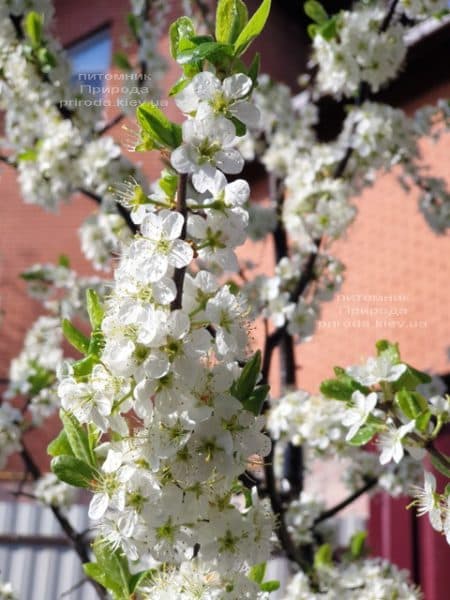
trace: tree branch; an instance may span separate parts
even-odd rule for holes
[[[68,520],[58,507],[52,505],[49,507],[69,540],[72,547],[79,557],[82,563],[90,562],[90,558],[88,548],[80,535],[74,529]],[[22,445],[21,456],[27,470],[35,481],[41,477],[41,472],[22,440]],[[96,591],[98,596],[101,600],[106,600],[107,597],[105,589],[99,584],[93,580],[89,579]]]
[[[378,482],[378,478],[371,478],[367,480],[365,485],[360,488],[350,495],[345,499],[333,507],[325,511],[314,520],[313,527],[315,527],[322,522],[334,516],[342,510],[348,506],[365,493],[372,489]]]

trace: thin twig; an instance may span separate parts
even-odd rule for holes
[[[342,510],[351,504],[357,499],[364,494],[373,488],[378,482],[378,478],[370,478],[364,485],[335,506],[325,511],[314,520],[313,526],[315,527],[320,523],[334,516]]]
[[[66,535],[72,547],[75,551],[83,564],[91,561],[87,546],[80,535],[74,529],[67,518],[63,514],[58,507],[51,505],[50,509]],[[38,480],[41,476],[41,472],[28,450],[22,441],[21,456],[26,468],[34,480]],[[106,590],[100,584],[91,579],[88,579],[96,590],[98,597],[102,600],[107,600]]]

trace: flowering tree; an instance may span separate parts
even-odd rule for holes
[[[447,101],[421,110],[410,119],[401,110],[374,101],[372,95],[396,76],[407,55],[407,31],[419,20],[439,17],[447,2],[355,3],[352,10],[330,15],[314,0],[305,3],[314,54],[302,94],[294,100],[288,88],[259,75],[259,57],[243,58],[269,18],[271,0],[265,0],[250,18],[243,0],[219,0],[214,20],[206,2],[185,2],[186,13],[170,26],[171,54],[183,73],[170,92],[185,119],[181,126],[169,120],[157,105],[157,85],[146,86],[146,74],[161,75],[165,65],[157,51],[157,39],[165,29],[165,3],[133,0],[129,21],[131,35],[139,47],[136,65],[123,53],[115,58],[134,85],[128,92],[139,99],[137,152],[159,152],[165,166],[158,181],[149,183],[106,133],[123,115],[108,124],[81,90],[75,104],[64,54],[48,31],[52,8],[46,0],[5,2],[0,9],[1,40],[0,61],[8,154],[2,160],[16,169],[25,201],[51,209],[80,190],[100,206],[80,230],[83,251],[97,269],[110,269],[112,257],[120,255],[111,278],[79,278],[64,255],[57,265],[34,265],[23,274],[32,294],[42,299],[48,312],[31,327],[21,353],[11,364],[9,390],[0,410],[1,458],[19,451],[36,484],[33,496],[48,504],[71,541],[100,597],[156,599],[268,598],[280,583],[265,579],[266,562],[275,551],[283,553],[293,570],[284,598],[420,598],[420,594],[392,564],[366,556],[363,531],[352,538],[345,553],[334,542],[332,517],[362,494],[381,488],[394,495],[414,490],[420,514],[428,513],[433,527],[450,537],[449,490],[437,490],[433,475],[426,472],[424,490],[421,459],[428,452],[436,468],[449,477],[450,459],[437,450],[434,442],[449,419],[449,403],[428,376],[402,361],[397,345],[382,339],[367,364],[335,369],[334,378],[324,381],[317,396],[297,388],[295,344],[312,336],[322,302],[330,299],[343,280],[344,266],[328,252],[333,240],[341,236],[357,214],[351,200],[379,173],[398,165],[402,185],[418,185],[422,191],[421,210],[437,233],[449,227],[449,198],[444,182],[428,176],[417,147],[423,135],[439,136],[448,126],[450,111]],[[307,461],[337,455],[347,462],[344,476],[351,496],[331,509],[303,491]],[[63,430],[48,448],[53,472],[42,477],[23,439],[59,407]],[[344,101],[348,109],[341,133],[329,144],[317,138],[318,102],[326,93]],[[274,240],[274,273],[254,276],[251,265],[240,263],[235,251],[248,237]],[[95,525],[94,542],[74,530],[63,512],[77,486],[91,491],[89,514]],[[264,163],[272,186],[269,206],[251,204],[249,182],[238,178],[247,159]],[[249,348],[249,322],[262,316],[265,335],[262,349]],[[281,398],[271,397],[272,359],[277,348],[281,359]],[[63,335],[82,356],[78,361],[63,356]],[[75,317],[90,320],[89,337],[72,323]],[[26,399],[21,410],[11,401],[18,395]]]

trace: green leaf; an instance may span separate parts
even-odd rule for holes
[[[72,324],[68,319],[64,319],[62,323],[62,330],[65,337],[70,344],[77,349],[80,353],[85,354],[88,352],[89,346],[89,339],[85,335],[72,325]]]
[[[175,197],[178,188],[179,178],[176,172],[166,169],[162,173],[163,176],[158,180],[159,187],[163,190],[168,200],[173,200]]]
[[[441,453],[443,458],[441,459],[438,455],[434,454],[429,454],[431,461],[433,465],[439,472],[443,474],[448,478],[450,477],[450,469],[447,465],[443,460],[450,464],[450,456],[447,456]]]
[[[89,488],[96,479],[98,474],[96,470],[92,468],[89,464],[73,456],[65,455],[60,455],[53,458],[51,462],[51,469],[53,472],[60,480],[76,487]]]
[[[367,531],[361,531],[354,534],[351,538],[350,543],[350,547],[351,557],[356,560],[362,557],[365,551],[365,544],[367,536]]]
[[[57,61],[55,56],[45,47],[42,47],[37,50],[37,57],[42,70],[45,72],[49,71],[57,65]]]
[[[428,404],[425,398],[421,394],[403,389],[395,394],[395,401],[407,418],[411,420],[416,419],[420,415],[428,411]]]
[[[263,581],[265,575],[266,569],[266,562],[263,562],[252,567],[249,572],[248,577],[251,580],[259,584],[261,584]]]
[[[128,581],[128,587],[131,595],[133,594],[144,581],[148,578],[150,579],[157,571],[156,569],[147,569],[149,570],[142,571],[131,575]]]
[[[260,589],[261,591],[270,592],[278,590],[280,587],[280,582],[277,580],[270,580],[261,584],[260,585]]]
[[[323,381],[320,387],[320,390],[323,395],[328,398],[349,402],[351,399],[353,393],[358,390],[366,394],[370,393],[370,390],[366,387],[361,385],[342,370],[336,368],[334,373],[339,373],[337,378]]]
[[[142,103],[137,110],[137,118],[143,130],[149,137],[156,147],[165,147],[173,149],[179,146],[182,141],[181,127],[168,119],[161,110],[151,103]]]
[[[171,26],[169,31],[170,43],[170,49],[171,55],[176,61],[180,48],[180,44],[182,40],[189,40],[195,36],[195,31],[193,23],[191,19],[185,16],[183,16],[176,20]]]
[[[113,56],[113,64],[123,71],[129,72],[133,69],[126,54],[122,52],[115,52]]]
[[[43,21],[43,16],[34,11],[30,11],[26,16],[25,21],[25,31],[31,43],[35,47],[41,46],[42,41]]]
[[[169,97],[171,97],[175,96],[183,90],[190,83],[190,79],[183,77],[181,77],[171,88],[169,91]]]
[[[247,72],[247,74],[253,82],[253,85],[256,85],[260,70],[261,57],[259,53],[256,53],[249,68]]]
[[[257,351],[253,356],[246,364],[243,368],[239,377],[233,384],[231,391],[232,395],[242,402],[248,399],[252,393],[256,385],[261,369],[261,352]]]
[[[416,428],[422,433],[426,433],[427,431],[429,422],[432,415],[431,411],[428,410],[420,415],[416,418]]]
[[[337,36],[338,30],[338,16],[336,15],[330,19],[326,22],[320,25],[317,25],[317,33],[321,35],[325,40],[329,41],[333,39]]]
[[[179,64],[196,63],[208,60],[213,63],[222,61],[226,57],[231,57],[233,53],[233,47],[228,44],[213,42],[206,42],[183,51],[178,52],[177,61]]]
[[[101,302],[99,297],[96,291],[92,289],[88,289],[86,293],[86,302],[87,310],[92,328],[96,329],[100,328],[103,320],[104,314],[104,309]]]
[[[96,462],[95,457],[91,449],[89,441],[88,434],[86,430],[71,413],[61,410],[60,413],[60,418],[62,422],[73,454],[79,459],[92,466],[96,467]]]
[[[218,42],[222,42],[228,44],[233,44],[248,22],[248,11],[246,5],[240,0],[219,0],[216,15],[216,19],[215,36]]]
[[[361,427],[354,437],[350,439],[348,443],[354,446],[361,446],[367,444],[374,436],[378,432],[378,427],[374,426],[370,424],[367,424]]]
[[[64,455],[73,456],[73,452],[66,433],[63,428],[55,439],[51,441],[47,447],[47,452],[50,456],[54,457]]]
[[[270,390],[270,385],[265,384],[255,388],[249,397],[242,402],[244,408],[252,413],[256,416],[260,415],[265,400]]]
[[[70,269],[70,260],[68,256],[64,254],[61,254],[58,258],[58,265],[67,269]]]
[[[332,550],[331,545],[327,543],[319,547],[314,556],[314,566],[316,569],[319,568],[332,565]]]
[[[247,131],[245,124],[235,117],[232,117],[231,120],[235,127],[237,137],[241,137],[245,135]]]
[[[254,39],[260,35],[267,21],[271,7],[271,0],[263,0],[261,5],[248,22],[238,37],[234,44],[235,54],[237,56],[241,56],[248,48]]]
[[[140,33],[141,21],[138,16],[132,13],[128,13],[130,14],[127,14],[127,23],[130,30],[135,38],[138,39]]]
[[[420,385],[424,383],[431,383],[431,377],[427,374],[420,371],[408,365],[405,371],[397,381],[392,382],[392,390],[397,391],[404,389],[408,390],[413,391]]]
[[[128,600],[132,592],[129,585],[132,576],[129,570],[126,558],[120,554],[120,551],[114,550],[102,541],[99,540],[94,543],[93,548],[96,562],[101,568],[105,576],[105,586],[115,594],[117,599],[124,600]]]
[[[308,0],[304,5],[304,11],[307,16],[316,23],[320,25],[326,22],[329,18],[328,14],[320,3],[315,0]]]
[[[17,157],[19,161],[27,161],[32,162],[36,161],[36,160],[38,156],[38,151],[35,149],[31,148],[23,151],[19,153]]]
[[[308,35],[312,40],[317,35],[319,27],[315,24],[312,23],[308,25],[307,30]]]
[[[89,355],[87,357],[76,362],[72,364],[72,366],[75,378],[79,379],[88,377],[92,371],[94,366],[99,362],[97,356]]]

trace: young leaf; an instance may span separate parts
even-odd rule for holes
[[[69,269],[70,267],[70,260],[68,256],[64,254],[61,254],[58,258],[58,266],[65,267],[63,268]]]
[[[92,289],[88,289],[86,293],[86,300],[87,310],[92,328],[93,329],[97,329],[101,327],[102,322],[104,315],[104,310],[99,297],[96,291]]]
[[[132,71],[132,67],[126,54],[122,52],[116,52],[113,56],[113,64],[122,70],[128,72]]]
[[[270,580],[260,584],[260,590],[266,592],[270,592],[278,590],[280,587],[280,582],[277,580]]]
[[[129,570],[127,560],[121,554],[119,550],[114,551],[107,545],[101,541],[94,542],[93,548],[97,563],[106,575],[108,580],[107,585],[108,589],[115,590],[116,597],[121,599],[128,600],[130,596],[131,592],[129,585],[132,576]]]
[[[207,60],[213,63],[218,61],[222,61],[225,57],[231,57],[233,53],[233,46],[226,44],[209,41],[193,47],[179,52],[177,58],[177,62],[182,65],[189,63],[198,63]]]
[[[97,475],[97,471],[88,464],[81,460],[73,456],[61,455],[53,458],[51,462],[51,469],[53,472],[60,480],[76,487],[90,488]]]
[[[361,385],[344,372],[343,374],[334,379],[330,379],[323,381],[320,387],[320,390],[323,395],[328,398],[349,402],[351,399],[353,393],[358,390],[364,393],[368,393],[371,391]]]
[[[304,10],[306,15],[310,17],[314,22],[320,25],[327,21],[329,17],[327,13],[321,4],[315,0],[308,0],[304,5]]]
[[[407,418],[411,420],[416,419],[420,415],[428,410],[428,404],[425,398],[420,393],[409,391],[404,389],[395,394],[395,401]]]
[[[169,97],[171,97],[175,96],[183,90],[190,82],[189,78],[181,77],[171,88],[169,91]]]
[[[261,413],[262,407],[267,396],[270,390],[270,385],[262,385],[257,387],[256,387],[248,398],[242,401],[243,407],[247,410],[251,412],[257,417]]]
[[[161,110],[151,103],[142,103],[137,110],[137,118],[143,130],[155,144],[158,147],[167,147],[172,149],[177,147],[181,144],[182,138],[180,126],[170,121]]]
[[[372,425],[367,424],[361,427],[354,437],[349,440],[349,444],[356,446],[361,446],[367,444],[374,436],[377,432],[377,428]]]
[[[314,556],[314,568],[318,568],[332,565],[332,550],[331,545],[327,543],[319,547]]]
[[[88,352],[89,346],[89,339],[85,335],[72,325],[72,324],[68,319],[64,319],[62,323],[62,327],[63,333],[68,342],[80,352],[80,353],[85,354]]]
[[[367,532],[363,531],[359,531],[351,537],[350,546],[351,557],[356,560],[362,557],[365,551],[365,544],[367,536]]]
[[[397,381],[392,382],[392,390],[397,391],[404,389],[414,391],[418,385],[431,382],[431,377],[427,374],[420,371],[408,365],[407,364],[407,369],[400,377]]]
[[[260,66],[261,58],[259,53],[256,53],[249,68],[248,69],[247,74],[253,82],[254,85],[256,85],[260,70]]]
[[[25,19],[25,29],[27,36],[31,42],[33,47],[37,47],[41,45],[42,40],[43,20],[43,16],[34,11],[30,11],[27,15]]]
[[[257,351],[253,356],[246,364],[242,370],[240,375],[237,381],[235,381],[232,387],[232,394],[239,400],[243,402],[250,397],[256,385],[260,373],[261,365],[261,352]]]
[[[176,61],[178,54],[181,40],[189,40],[195,36],[195,31],[193,23],[191,19],[185,16],[178,18],[171,26],[169,31],[170,43],[170,49],[171,55]]]
[[[254,39],[260,35],[267,21],[271,7],[271,0],[263,0],[261,5],[248,22],[247,24],[241,32],[234,44],[235,56],[241,56],[246,51]]]
[[[56,438],[49,443],[47,447],[47,452],[50,456],[54,457],[64,455],[73,456],[73,452],[66,433],[64,429],[62,429]]]
[[[60,414],[60,418],[63,424],[66,435],[74,456],[79,459],[92,466],[96,466],[95,458],[91,450],[87,431],[84,428],[73,415],[61,409]]]
[[[229,44],[233,44],[248,22],[248,11],[246,5],[240,0],[219,0],[216,15],[216,21],[215,36],[218,42]]]
[[[247,577],[251,580],[259,584],[261,584],[263,581],[265,575],[266,569],[266,562],[263,562],[252,567]]]
[[[88,355],[87,357],[76,362],[72,366],[75,378],[84,378],[91,374],[93,368],[98,362],[98,356]]]

